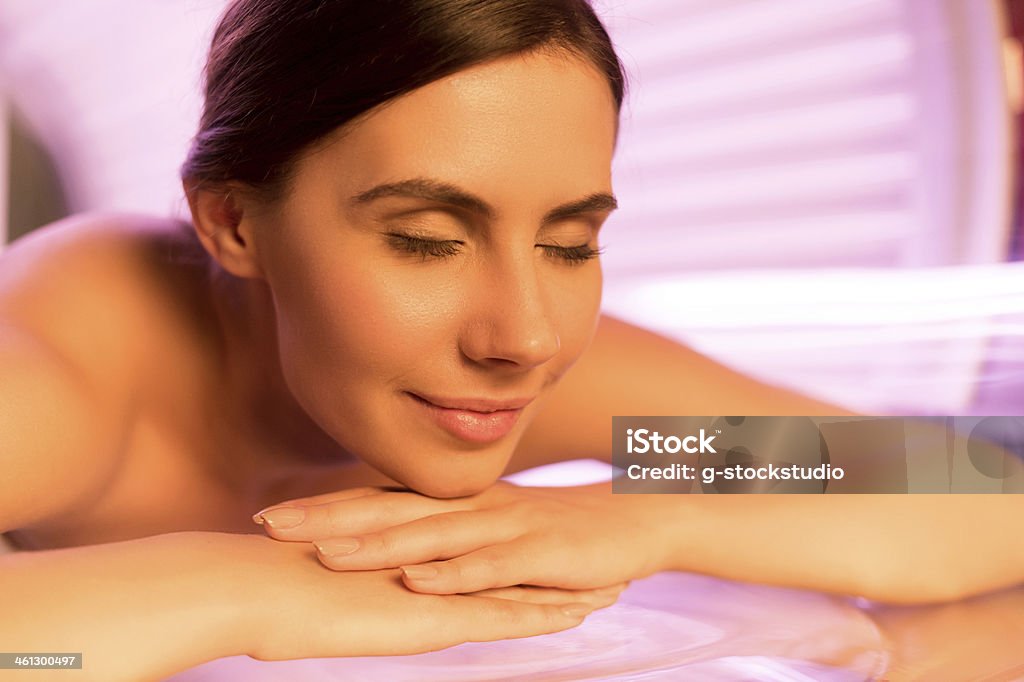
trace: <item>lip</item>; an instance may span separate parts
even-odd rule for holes
[[[472,400],[460,399],[447,402],[461,407],[444,407],[418,394],[407,392],[414,404],[418,406],[422,414],[429,418],[434,424],[458,439],[473,443],[482,444],[494,442],[506,436],[516,424],[524,408],[532,399],[498,401],[490,400]],[[478,409],[464,409],[468,404]],[[509,410],[508,405],[520,405]],[[504,406],[506,409],[496,409]]]
[[[428,402],[439,408],[461,410],[483,413],[508,410],[518,410],[532,402],[534,398],[518,398],[502,400],[497,400],[481,398],[448,398],[409,392],[415,397]]]

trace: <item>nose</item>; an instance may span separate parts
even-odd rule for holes
[[[469,307],[473,312],[467,321],[460,343],[463,355],[478,363],[488,365],[507,365],[527,369],[541,365],[556,355],[560,349],[560,337],[535,266],[528,258],[518,263],[492,264],[483,278],[484,283],[471,293],[473,300]]]

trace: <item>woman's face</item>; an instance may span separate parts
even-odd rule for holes
[[[612,209],[611,169],[617,115],[606,80],[589,64],[569,57],[534,54],[490,62],[439,80],[382,106],[340,136],[337,132],[298,163],[292,192],[273,210],[254,218],[254,246],[273,296],[283,373],[295,398],[317,423],[342,446],[388,476],[424,494],[447,497],[477,493],[500,477],[522,433],[554,386],[587,347],[597,324],[602,282],[599,261],[592,257],[600,227]]]

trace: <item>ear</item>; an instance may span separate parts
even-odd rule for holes
[[[210,188],[200,187],[186,179],[183,184],[193,218],[192,223],[200,241],[213,258],[227,271],[239,277],[263,279],[264,273],[260,265],[253,235],[253,211],[249,210],[242,190],[230,186]]]

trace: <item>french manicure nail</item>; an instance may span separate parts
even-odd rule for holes
[[[414,580],[428,580],[437,576],[438,572],[435,567],[426,565],[413,565],[400,567],[407,578]]]
[[[330,557],[337,556],[342,556],[354,553],[360,546],[360,541],[355,538],[331,538],[314,542],[314,544],[321,555]]]
[[[251,517],[254,522],[260,525],[264,525],[264,514],[276,507],[271,506],[263,509],[256,513]]]
[[[260,514],[266,524],[271,528],[276,530],[293,528],[301,524],[305,517],[305,511],[299,508],[285,507],[265,511]]]
[[[590,606],[585,604],[570,604],[562,607],[562,611],[568,616],[574,618],[578,618],[586,615],[594,609]]]

